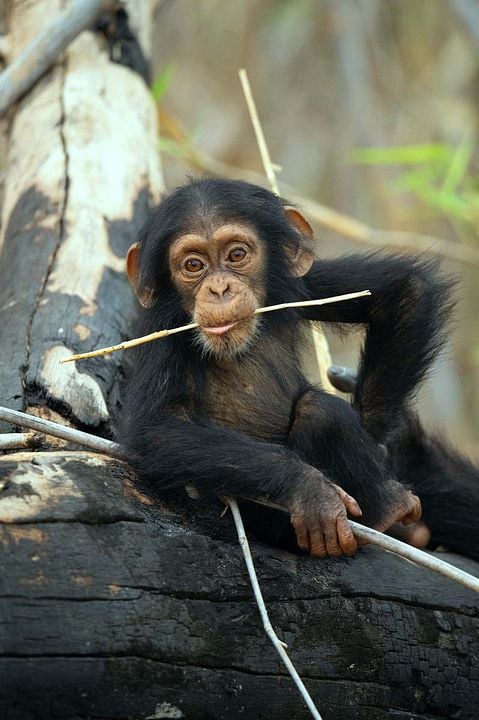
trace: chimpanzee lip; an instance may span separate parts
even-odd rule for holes
[[[214,327],[201,327],[205,332],[216,335],[221,335],[225,333],[235,326],[237,322],[227,324],[223,325]]]

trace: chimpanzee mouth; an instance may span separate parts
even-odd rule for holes
[[[202,327],[201,329],[205,332],[209,334],[218,335],[222,335],[228,331],[236,325],[237,325],[237,322],[227,324],[223,325],[214,327]]]
[[[258,334],[258,326],[257,317],[253,315],[248,318],[240,319],[228,324],[213,326],[206,326],[200,325],[195,338],[195,343],[200,346],[204,357],[211,356],[221,359],[225,359],[232,358],[245,351],[251,346]]]

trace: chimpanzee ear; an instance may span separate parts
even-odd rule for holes
[[[307,274],[311,268],[314,258],[313,253],[309,246],[310,243],[313,239],[313,231],[311,226],[301,213],[300,211],[293,207],[289,206],[284,206],[284,213],[290,222],[304,239],[306,242],[295,249],[286,249],[291,262],[293,276],[297,277],[301,277]]]
[[[139,284],[140,275],[139,271],[140,253],[139,243],[135,243],[129,247],[126,260],[128,278],[138,300],[143,307],[148,308],[152,306],[154,301],[154,294],[152,290],[148,288],[140,291]]]

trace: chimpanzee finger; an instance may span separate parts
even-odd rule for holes
[[[295,531],[297,542],[299,547],[303,550],[308,551],[310,546],[309,540],[308,529],[301,515],[291,515],[290,521]]]
[[[359,517],[362,515],[362,511],[357,501],[342,488],[334,483],[334,486],[339,495],[341,500],[345,506],[348,513],[354,516]]]
[[[404,525],[408,525],[418,521],[421,517],[422,513],[421,503],[419,499],[416,495],[411,494],[412,506],[408,514],[402,518],[402,522]]]
[[[324,533],[326,544],[327,554],[331,557],[340,556],[343,554],[342,550],[338,541],[337,524],[336,518],[332,518],[327,520],[324,524]]]
[[[418,521],[418,522],[410,524],[406,527],[401,523],[397,523],[391,526],[388,530],[388,534],[415,547],[420,548],[427,547],[431,539],[431,531],[423,521]]]
[[[312,557],[317,557],[324,558],[327,554],[326,550],[326,546],[322,530],[322,529],[317,527],[310,530],[310,552]]]
[[[347,518],[340,516],[337,521],[337,534],[340,546],[345,555],[354,555],[357,550],[357,542]]]

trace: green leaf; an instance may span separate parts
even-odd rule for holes
[[[464,138],[453,154],[443,184],[443,191],[455,191],[464,180],[474,151],[474,145],[470,138]]]
[[[151,93],[156,102],[159,102],[164,95],[167,91],[171,83],[172,78],[173,74],[174,68],[173,64],[169,63],[165,67],[155,80],[151,89]]]
[[[374,165],[409,164],[429,163],[434,162],[445,163],[451,160],[452,151],[449,146],[442,144],[419,144],[415,145],[392,147],[382,147],[358,148],[352,151],[351,156],[352,161],[356,164]]]
[[[160,135],[158,139],[158,147],[161,152],[170,156],[175,157],[181,158],[186,156],[187,152],[186,148],[180,143],[175,140]]]

